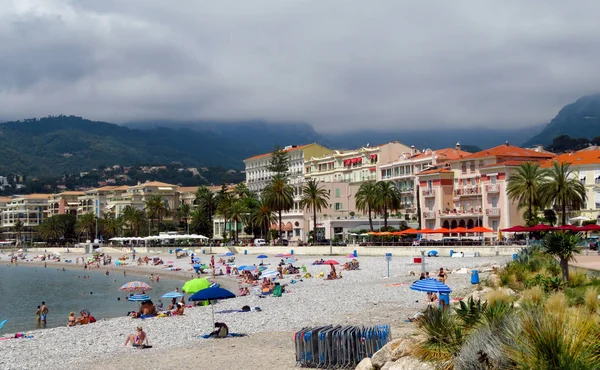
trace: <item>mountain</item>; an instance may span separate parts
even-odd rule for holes
[[[600,136],[600,94],[595,94],[581,97],[573,103],[569,104],[562,108],[556,116],[544,127],[542,131],[525,142],[523,146],[529,146],[541,144],[546,146],[552,144],[554,138],[563,135],[567,135],[573,138],[585,138],[590,139]]]

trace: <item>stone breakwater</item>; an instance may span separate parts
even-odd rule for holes
[[[288,286],[289,293],[280,298],[268,297],[264,298],[254,295],[221,301],[214,306],[215,311],[240,309],[244,305],[262,308],[260,312],[216,313],[215,320],[227,323],[232,332],[251,334],[254,342],[264,344],[257,346],[237,347],[233,350],[241,356],[270,356],[269,340],[277,333],[291,333],[303,327],[326,324],[343,324],[366,325],[390,323],[393,329],[402,326],[405,318],[426,307],[426,294],[410,290],[409,286],[419,276],[409,276],[410,271],[420,272],[420,265],[411,264],[408,258],[394,258],[391,263],[391,278],[387,279],[387,266],[384,258],[365,257],[359,259],[362,268],[356,271],[343,271],[343,279],[331,281],[315,278],[304,279]],[[69,328],[63,327],[27,332],[35,338],[29,339],[12,339],[0,341],[0,369],[52,368],[77,369],[96,367],[103,363],[108,368],[123,362],[124,358],[135,357],[136,367],[156,368],[150,359],[156,362],[157,354],[172,351],[187,353],[185,349],[190,348],[191,353],[213,344],[197,336],[211,332],[212,320],[210,307],[188,308],[184,317],[155,318],[142,320],[125,317],[99,321],[94,324]],[[507,261],[506,257],[456,258],[427,258],[427,269],[434,277],[441,266],[450,270],[479,268],[483,270],[494,264],[502,264]],[[122,347],[126,334],[134,332],[137,325],[142,325],[148,334],[152,349],[138,351]],[[469,274],[450,274],[447,283],[454,291],[452,297],[465,297],[472,289]],[[317,257],[301,257],[296,264],[305,266],[314,277],[321,272],[327,273],[331,267],[310,265]],[[258,263],[254,256],[238,256],[238,264],[249,264]],[[224,353],[228,351],[227,344],[213,350]],[[172,364],[182,368],[192,368],[192,364]],[[289,334],[287,347],[293,348],[292,336]],[[290,355],[289,362],[290,369],[294,367],[294,358]],[[226,286],[235,287],[237,282],[231,279]],[[347,258],[337,256],[337,260],[343,264]],[[279,259],[271,258],[267,262],[276,263]],[[212,342],[229,343],[225,340]]]

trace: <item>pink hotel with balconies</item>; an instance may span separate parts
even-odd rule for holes
[[[486,227],[495,231],[515,225],[524,223],[522,212],[517,210],[517,206],[508,197],[506,193],[508,178],[518,165],[530,161],[539,161],[555,157],[552,153],[546,152],[541,148],[527,149],[505,144],[475,153],[462,156],[458,159],[445,162],[442,167],[425,171],[418,173],[419,191],[422,221],[422,227],[433,229],[442,227],[449,228],[463,227],[470,228],[478,225]]]

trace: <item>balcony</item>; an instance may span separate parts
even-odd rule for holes
[[[487,193],[498,193],[499,191],[499,185],[497,184],[489,184],[491,185],[486,185],[486,187],[485,188]]]
[[[414,191],[414,189],[412,188],[404,188],[400,189],[400,192],[403,193],[413,193]]]
[[[425,189],[422,191],[422,195],[425,197],[435,197],[435,191],[431,189]]]
[[[499,217],[501,214],[500,208],[488,208],[490,209],[486,209],[486,215],[492,217]]]
[[[482,210],[480,209],[474,209],[472,208],[467,210],[463,209],[459,209],[447,211],[439,211],[439,217],[442,218],[461,218],[471,216],[481,216],[482,214]]]
[[[426,219],[435,219],[436,215],[435,212],[431,211],[425,211],[427,212],[423,212],[423,217]]]
[[[476,196],[481,194],[481,188],[478,186],[474,186],[472,187],[467,187],[461,188],[454,190],[454,195],[455,197],[468,196]]]

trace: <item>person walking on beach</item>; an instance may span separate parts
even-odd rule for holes
[[[41,326],[41,306],[38,305],[37,307],[36,314],[36,328],[40,328]]]
[[[160,278],[159,274],[156,274],[156,282],[158,283],[160,279]]]
[[[45,301],[43,301],[41,307],[41,319],[42,327],[45,328],[47,324],[47,315],[49,311],[48,307],[46,306]]]

